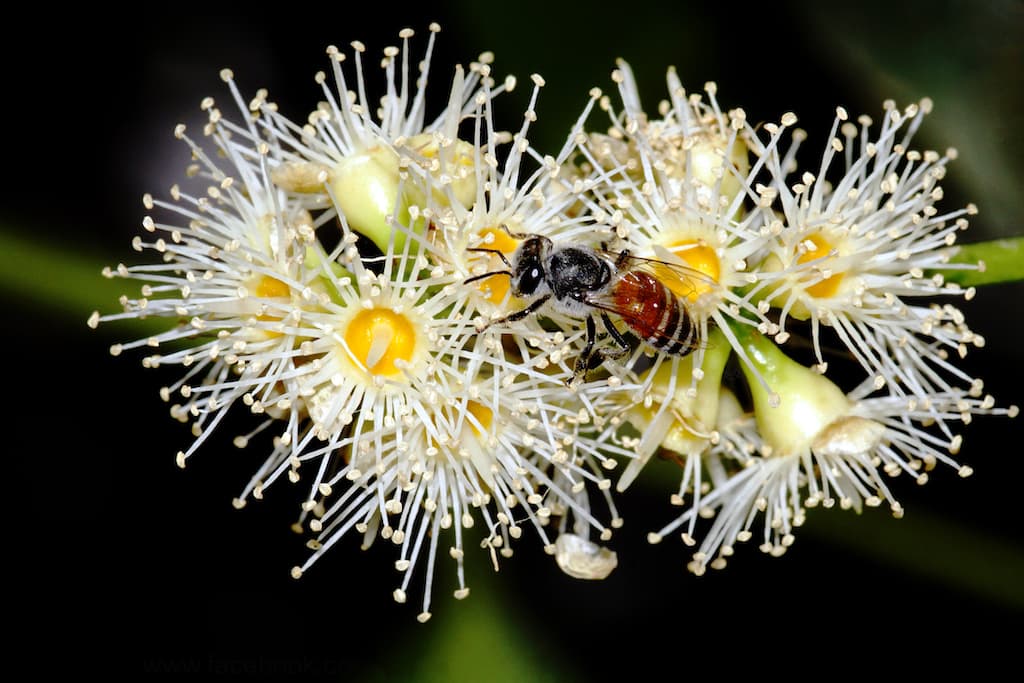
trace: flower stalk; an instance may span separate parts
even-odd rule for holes
[[[987,241],[962,244],[950,260],[950,264],[984,264],[976,269],[943,269],[936,271],[943,275],[947,281],[954,282],[964,286],[981,286],[1015,281],[1024,279],[1024,237],[1011,237]]]

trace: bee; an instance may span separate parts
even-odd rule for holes
[[[476,247],[469,250],[494,254],[507,266],[507,270],[497,270],[466,278],[467,283],[495,276],[509,276],[513,296],[531,300],[524,308],[486,324],[481,331],[493,325],[517,321],[536,313],[548,303],[558,312],[585,320],[586,336],[584,347],[574,366],[574,381],[601,364],[605,359],[619,357],[632,348],[611,318],[613,314],[637,337],[663,353],[685,356],[701,345],[700,329],[687,307],[686,296],[680,296],[664,282],[671,277],[677,288],[681,285],[697,292],[697,282],[707,278],[697,271],[680,264],[634,256],[627,250],[610,252],[603,243],[600,248],[579,244],[558,243],[542,235],[510,232],[503,224],[501,228],[512,237],[522,241],[509,259],[500,250]],[[596,318],[615,343],[616,348],[598,348]]]

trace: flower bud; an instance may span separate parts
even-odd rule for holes
[[[853,405],[842,390],[826,377],[790,359],[768,338],[753,330],[740,330],[737,325],[738,335],[754,368],[742,363],[751,391],[759,432],[774,456],[792,455],[807,451],[821,433],[835,421],[847,415]],[[755,367],[770,389],[761,384],[754,372]]]

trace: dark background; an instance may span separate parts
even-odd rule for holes
[[[187,428],[171,420],[156,391],[171,376],[140,368],[138,354],[110,358],[108,345],[135,336],[129,327],[85,328],[91,310],[114,311],[113,297],[78,307],[48,294],[68,272],[45,262],[32,265],[39,286],[5,280],[7,435],[11,592],[26,607],[7,611],[27,647],[20,656],[39,671],[244,673],[275,681],[288,675],[329,680],[513,680],[521,675],[567,681],[610,679],[661,669],[674,678],[747,670],[805,677],[843,672],[862,675],[970,663],[979,672],[1013,661],[1008,636],[1019,635],[1024,613],[1020,420],[981,417],[965,428],[962,457],[977,473],[965,481],[943,467],[924,488],[902,478],[892,485],[907,514],[898,522],[883,512],[812,511],[789,554],[775,560],[745,546],[725,570],[698,579],[684,570],[689,551],[673,539],[649,547],[645,534],[669,519],[668,492],[636,488],[619,502],[627,524],[613,540],[621,565],[606,582],[590,583],[567,578],[526,536],[495,576],[483,551],[468,550],[471,597],[457,603],[448,559],[440,556],[430,623],[416,624],[417,603],[394,605],[393,548],[384,543],[360,553],[355,536],[342,542],[297,583],[288,570],[307,556],[301,538],[288,531],[298,500],[286,486],[271,488],[265,501],[237,512],[229,504],[259,463],[260,448],[232,449],[228,425],[180,471],[173,454],[191,441]],[[420,56],[429,21],[442,23],[433,63],[432,95],[445,95],[451,68],[492,49],[496,74],[516,73],[522,85],[503,106],[508,126],[518,126],[532,71],[545,76],[532,142],[553,152],[595,85],[613,94],[609,73],[619,55],[632,63],[648,108],[664,97],[664,69],[674,63],[689,91],[715,79],[723,107],[744,106],[751,121],[774,120],[791,109],[811,135],[807,150],[820,151],[836,105],[878,117],[885,97],[906,104],[928,94],[937,106],[914,141],[920,147],[960,149],[944,185],[948,209],[974,201],[981,209],[964,241],[1021,235],[1023,10],[1019,2],[871,2],[840,11],[817,9],[817,3],[782,2],[742,11],[724,3],[620,6],[609,11],[529,0],[512,4],[457,2],[433,11],[413,2],[366,6],[374,16],[358,20],[340,4],[230,8],[181,3],[107,18],[96,10],[57,11],[9,23],[3,50],[6,165],[0,232],[65,252],[91,268],[134,259],[129,243],[142,221],[142,193],[162,194],[184,169],[188,150],[170,134],[176,122],[195,120],[201,98],[211,94],[230,111],[218,69],[231,66],[244,97],[265,86],[284,111],[300,121],[319,99],[313,73],[328,68],[324,47],[364,41],[371,83],[379,83],[376,59],[406,25],[418,31],[413,53]],[[965,362],[1002,404],[1020,403],[1021,283],[991,286],[962,308],[989,343]],[[29,644],[44,645],[49,655],[30,655]]]

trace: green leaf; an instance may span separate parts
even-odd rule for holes
[[[918,510],[896,520],[882,510],[868,509],[862,514],[838,510],[818,510],[811,513],[801,532],[823,539],[828,539],[847,549],[918,575],[967,591],[1000,604],[1024,608],[1024,552],[1007,539],[1000,539],[976,527],[967,526],[950,517],[931,514]]]
[[[435,587],[435,602],[439,610],[424,625],[415,624],[402,647],[409,656],[397,657],[377,667],[374,681],[406,681],[410,683],[441,681],[485,681],[489,683],[571,683],[577,679],[571,676],[557,656],[543,650],[543,643],[538,643],[536,633],[528,631],[521,612],[513,603],[497,599],[504,587],[489,568],[478,563],[467,564],[468,585],[472,586],[472,592],[463,600],[442,599]]]

